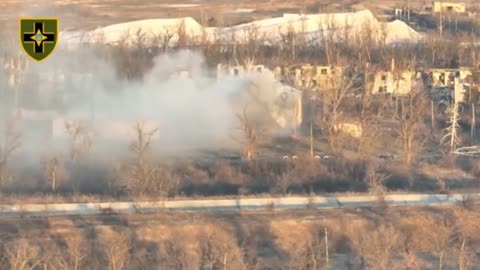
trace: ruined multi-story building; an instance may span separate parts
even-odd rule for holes
[[[225,76],[234,76],[236,77],[255,72],[257,73],[261,73],[265,71],[266,69],[264,65],[238,65],[232,66],[228,65],[218,64],[217,67],[217,78],[221,78]]]
[[[465,102],[470,91],[473,85],[473,69],[466,67],[462,67],[457,69],[430,69],[425,72],[425,76],[424,85],[430,90],[430,94],[434,100],[447,100],[450,102]]]
[[[339,67],[321,66],[317,66],[307,64],[288,67],[278,67],[274,70],[275,76],[280,82],[287,82],[297,88],[314,91],[321,91],[334,88],[341,79],[343,68]]]
[[[376,73],[374,77],[374,81],[372,90],[372,94],[382,94],[401,95],[405,95],[409,93],[420,81],[420,76],[416,71],[412,70],[405,70],[397,72],[387,71],[380,71]]]
[[[455,78],[459,78],[461,80],[465,80],[467,77],[472,75],[472,69],[470,68],[463,67],[456,69],[431,69],[427,71],[429,78],[429,82],[432,87],[438,87],[442,86],[453,87],[455,83]]]

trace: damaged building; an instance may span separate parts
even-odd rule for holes
[[[372,94],[378,94],[401,95],[405,95],[409,93],[420,81],[420,77],[418,73],[413,70],[405,70],[397,72],[387,71],[380,71],[375,73],[372,91]]]
[[[434,13],[465,13],[467,10],[466,3],[462,2],[450,2],[438,1],[434,1],[431,8]]]
[[[431,96],[434,100],[441,101],[446,101],[449,103],[454,102],[466,102],[470,91],[470,87],[472,87],[472,78],[473,73],[471,68],[466,67],[462,67],[457,69],[431,69],[426,72],[426,77],[424,80],[424,84],[429,90]]]
[[[264,65],[238,65],[232,66],[228,65],[218,64],[217,67],[217,79],[224,78],[222,77],[229,76],[238,77],[243,76],[247,74],[258,73],[263,73],[266,69]]]
[[[303,65],[299,65],[288,67],[279,67],[275,68],[274,72],[276,79],[282,82],[287,82],[297,88],[314,91],[321,91],[331,89],[340,81],[342,75],[343,69],[342,67],[321,66],[316,66],[308,64]]]
[[[239,96],[232,96],[233,107],[238,111],[248,107],[248,114],[253,118],[259,120],[258,125],[268,126],[272,124],[278,128],[288,130],[295,130],[302,122],[302,91],[286,84],[278,77],[276,73],[262,65],[251,65],[239,66],[217,65],[217,78],[221,78],[228,75],[232,78],[245,80],[245,90],[241,92]]]

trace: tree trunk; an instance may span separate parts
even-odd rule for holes
[[[434,134],[435,128],[435,115],[434,110],[435,112],[434,107],[434,102],[432,99],[431,104],[431,120],[432,130],[432,134]]]
[[[326,265],[326,269],[330,269],[329,262],[329,253],[328,236],[328,230],[326,226],[325,227],[325,253]]]
[[[310,127],[310,154],[312,161],[314,158],[313,137],[313,124],[311,120]]]
[[[476,116],[475,105],[476,104],[472,103],[472,112],[471,129],[471,142],[473,146],[475,143],[475,138],[476,120]]]
[[[52,180],[51,187],[53,192],[57,191],[56,190],[56,171],[55,173],[54,169],[52,169],[51,176],[51,182]]]
[[[438,270],[442,270],[443,268],[443,267],[444,251],[443,251],[439,253],[438,268]]]

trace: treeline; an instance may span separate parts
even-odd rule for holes
[[[380,205],[367,215],[347,213],[325,213],[324,220],[307,220],[292,223],[267,212],[264,216],[242,216],[230,217],[215,216],[195,217],[193,223],[185,220],[169,221],[169,217],[190,220],[192,216],[174,217],[160,216],[155,224],[145,224],[140,220],[133,226],[120,215],[100,218],[89,225],[83,224],[81,220],[72,217],[72,225],[63,225],[61,232],[54,231],[57,225],[44,226],[38,221],[33,225],[24,220],[8,226],[18,227],[18,232],[9,231],[5,233],[0,244],[0,270],[44,269],[89,270],[101,269],[120,270],[151,269],[186,270],[190,269],[213,270],[265,270],[269,269],[290,270],[351,269],[385,270],[390,269],[457,269],[461,270],[474,269],[479,262],[478,252],[479,238],[476,223],[479,217],[476,211],[461,208],[432,210],[427,209],[399,210],[384,208]],[[32,231],[21,229],[36,226]],[[100,222],[101,226],[91,225]]]
[[[413,43],[402,42],[395,44],[387,44],[366,25],[363,33],[353,36],[344,36],[333,28],[326,33],[320,34],[316,38],[291,31],[284,35],[280,41],[269,41],[259,35],[253,28],[250,32],[246,42],[237,43],[218,40],[212,41],[200,38],[191,38],[180,26],[176,36],[178,40],[172,41],[173,35],[157,37],[156,41],[146,40],[145,35],[140,28],[136,34],[128,36],[128,40],[133,40],[132,44],[123,43],[109,48],[105,56],[116,64],[119,78],[140,79],[152,65],[152,57],[161,53],[172,52],[177,50],[190,49],[200,51],[205,55],[208,64],[215,68],[218,63],[231,64],[243,64],[244,59],[255,59],[256,63],[263,64],[271,68],[278,66],[287,66],[299,64],[326,65],[332,66],[345,65],[356,68],[360,73],[367,69],[390,69],[391,60],[394,59],[398,69],[413,68],[456,68],[460,66],[474,67],[479,65],[480,57],[478,53],[478,33],[473,32],[457,34],[446,33],[441,36],[436,33],[425,33],[425,39],[417,44]],[[268,43],[273,45],[264,45]]]

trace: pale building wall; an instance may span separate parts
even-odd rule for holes
[[[359,138],[361,137],[363,133],[363,129],[361,124],[359,123],[348,122],[344,122],[334,126],[334,130],[337,131],[341,132],[345,134],[354,138]]]
[[[457,71],[458,73],[458,78],[461,80],[465,80],[467,77],[472,75],[472,70],[468,68],[460,68],[458,69],[432,69],[430,70],[430,74],[432,77],[432,82],[433,86],[454,86],[455,81],[454,80],[456,76],[457,78]]]
[[[459,79],[460,78],[455,78],[454,87],[454,99],[456,103],[461,102],[465,102],[466,91],[463,85]]]
[[[217,78],[221,78],[227,76],[242,76],[248,73],[262,73],[266,71],[267,70],[264,65],[252,65],[242,66],[244,65],[231,66],[219,64],[217,66]]]
[[[466,11],[466,4],[464,3],[459,3],[445,2],[435,1],[433,4],[433,10],[435,13],[439,13],[443,12],[446,13],[450,12],[459,13],[465,13]]]
[[[384,71],[382,72],[378,72],[375,74],[373,87],[371,92],[374,94],[386,93],[396,95],[405,95],[409,93],[415,85],[416,81],[416,73],[413,71],[403,71],[397,75],[389,71]]]
[[[295,68],[295,76],[294,83],[296,87],[302,88],[306,88],[312,90],[325,90],[332,89],[339,81],[341,77],[342,72],[342,68],[340,67],[320,66],[305,65]]]

